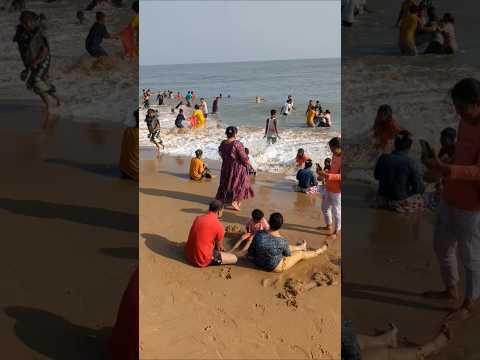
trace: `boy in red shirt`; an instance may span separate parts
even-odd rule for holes
[[[217,200],[210,202],[208,213],[207,214],[196,217],[191,227],[187,243],[185,249],[185,254],[189,263],[197,267],[205,267],[213,265],[234,264],[237,262],[237,256],[231,253],[224,252],[222,246],[225,231],[219,219],[223,214],[223,203]]]

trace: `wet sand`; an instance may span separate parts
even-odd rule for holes
[[[420,343],[427,341],[437,332],[447,312],[446,307],[454,305],[445,301],[423,299],[420,294],[426,290],[441,289],[442,285],[435,255],[432,248],[433,230],[435,215],[429,212],[415,215],[406,215],[369,208],[366,199],[372,196],[373,188],[359,183],[345,183],[343,197],[344,243],[342,249],[342,260],[344,276],[342,287],[342,317],[353,321],[359,334],[373,334],[373,329],[386,329],[389,322],[395,323],[400,330],[399,338],[406,336],[409,340]],[[452,324],[453,341],[446,351],[438,355],[435,359],[459,360],[480,358],[478,343],[479,320],[478,316],[460,324]]]
[[[47,120],[38,101],[1,100],[0,104],[1,134],[0,153],[2,168],[2,186],[0,190],[0,217],[2,226],[1,279],[0,337],[2,341],[2,359],[103,359],[108,338],[115,319],[121,297],[138,259],[137,238],[138,222],[138,188],[136,183],[120,179],[117,167],[121,138],[121,128],[108,124],[78,124],[58,117]]]
[[[318,287],[285,299],[276,296],[283,293],[285,281],[290,278],[305,282],[310,281],[312,274],[317,272],[339,278],[340,247],[341,239],[334,241],[327,253],[308,261],[301,262],[284,274],[274,274],[258,270],[244,258],[235,266],[223,266],[198,269],[186,264],[183,247],[193,219],[204,212],[217,191],[218,178],[200,183],[189,180],[187,174],[189,159],[166,157],[155,159],[148,151],[141,156],[151,159],[140,162],[140,317],[141,359],[211,359],[215,358],[242,359],[338,359],[340,355],[340,285]],[[320,247],[326,237],[314,227],[322,225],[319,198],[293,192],[292,185],[279,176],[258,174],[254,186],[256,197],[243,203],[241,212],[225,211],[222,224],[245,224],[253,208],[261,208],[267,215],[279,210],[285,215],[286,225],[283,233],[293,245],[299,240],[305,240],[313,247]],[[219,164],[209,164],[217,175]],[[231,238],[226,238],[226,249]]]

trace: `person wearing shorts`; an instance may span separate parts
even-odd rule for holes
[[[224,238],[224,228],[219,219],[223,214],[223,203],[217,200],[210,202],[208,213],[197,217],[196,217],[191,227],[187,243],[185,249],[185,254],[188,262],[192,265],[200,268],[217,265],[232,265],[236,263],[237,259],[236,255],[223,251],[222,246]]]
[[[282,214],[278,213],[271,213],[269,220],[270,230],[258,232],[254,237],[252,243],[248,249],[248,257],[253,260],[258,267],[266,271],[273,272],[283,272],[289,269],[302,260],[316,257],[328,249],[328,245],[324,244],[321,248],[311,251],[307,250],[307,243],[304,241],[298,245],[294,246],[290,245],[287,239],[282,236],[279,231],[283,225],[284,221]]]

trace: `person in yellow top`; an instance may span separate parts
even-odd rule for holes
[[[409,13],[400,21],[399,42],[399,47],[402,55],[417,56],[416,39],[416,32],[422,29],[421,21],[418,15],[419,9],[417,5],[411,5],[409,9]]]
[[[409,14],[409,10],[412,5],[418,5],[416,0],[404,0],[402,3],[399,14],[397,19],[396,26],[398,27],[400,24],[401,20]]]
[[[316,116],[316,110],[314,105],[312,103],[307,110],[307,115],[306,122],[308,127],[315,127],[315,123],[314,120]]]
[[[205,117],[202,110],[200,108],[198,104],[197,103],[194,108],[193,116],[196,117],[196,121],[195,128],[201,128],[205,127],[205,121],[206,123]]]
[[[204,177],[206,178],[210,178],[212,177],[210,173],[208,168],[201,158],[203,153],[202,150],[199,149],[195,151],[195,157],[191,159],[190,167],[189,171],[189,175],[191,179],[197,181],[201,181]]]
[[[139,175],[138,176],[139,170],[139,111],[137,110],[133,114],[136,122],[135,126],[125,129],[123,135],[119,165],[119,168],[121,172],[123,177],[126,178],[138,181]]]

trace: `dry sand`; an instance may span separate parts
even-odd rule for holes
[[[13,359],[94,360],[103,358],[106,342],[114,322],[122,294],[137,263],[138,197],[137,183],[119,179],[117,167],[122,130],[109,125],[89,124],[78,124],[59,118],[46,120],[38,101],[26,103],[22,101],[1,101],[0,149],[2,185],[0,189],[0,219],[2,234],[0,293],[0,337],[2,341],[1,359]]]
[[[336,284],[317,287],[297,295],[285,294],[284,285],[289,278],[307,283],[315,272],[340,280],[340,238],[333,242],[328,252],[312,260],[301,262],[283,275],[261,271],[243,259],[235,266],[224,266],[199,269],[188,265],[184,257],[183,248],[193,219],[204,212],[217,190],[218,178],[200,183],[190,181],[187,174],[189,159],[163,157],[158,159],[142,160],[140,166],[140,355],[141,359],[227,359],[306,359],[338,359],[340,355],[340,286]],[[281,210],[286,220],[284,234],[293,245],[299,240],[305,240],[313,247],[319,247],[324,241],[324,235],[314,227],[322,225],[319,198],[293,192],[291,184],[279,176],[259,174],[255,181],[256,198],[244,203],[241,212],[225,211],[222,221],[223,225],[236,224],[244,225],[253,209],[258,207],[267,214]],[[218,175],[218,164],[213,167]]]

